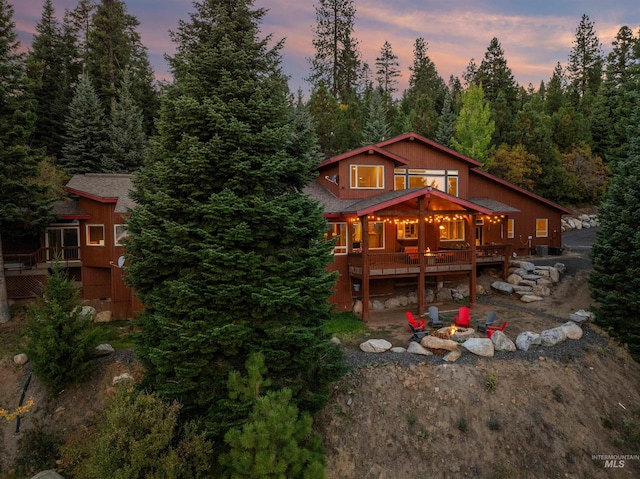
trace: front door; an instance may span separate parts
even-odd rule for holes
[[[51,261],[57,258],[61,260],[72,260],[79,259],[79,229],[76,227],[55,227],[53,228],[48,228],[46,232],[47,261]]]

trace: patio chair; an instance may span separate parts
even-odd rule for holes
[[[489,312],[486,318],[481,320],[478,320],[476,326],[476,330],[480,332],[487,332],[488,327],[493,326],[497,316],[497,312],[492,311],[490,312]]]
[[[425,320],[421,318],[415,318],[411,312],[407,310],[406,314],[408,321],[410,329],[410,330],[414,329],[418,332],[423,332],[425,328]]]
[[[470,309],[467,307],[460,307],[458,313],[454,317],[454,322],[456,326],[465,328],[469,328],[470,320]]]
[[[409,328],[412,335],[410,339],[410,341],[414,341],[419,343],[423,338],[429,334],[429,333],[424,331],[420,331],[416,328],[414,328],[409,322]]]
[[[487,329],[487,337],[491,339],[491,337],[495,331],[504,331],[507,325],[507,321],[503,322],[501,326],[489,326]]]
[[[428,312],[429,310],[429,322],[432,327],[440,327],[444,326],[444,322],[442,317],[443,316],[439,315],[439,311],[437,306],[430,306]]]

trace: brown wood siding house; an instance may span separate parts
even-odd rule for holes
[[[369,301],[373,296],[391,294],[398,286],[415,285],[418,297],[418,314],[425,313],[424,294],[427,281],[440,284],[446,279],[468,278],[471,303],[475,303],[475,280],[477,268],[484,265],[497,265],[506,276],[509,259],[515,255],[528,255],[538,247],[561,248],[561,215],[571,213],[565,208],[483,172],[478,162],[414,133],[408,133],[373,145],[365,146],[326,160],[319,165],[317,180],[306,189],[306,193],[321,204],[328,222],[327,236],[336,242],[331,270],[338,272],[339,278],[330,301],[340,310],[350,310],[358,299],[362,300],[362,320],[369,319]]]

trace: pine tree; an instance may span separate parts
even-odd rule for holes
[[[142,111],[135,103],[130,93],[131,77],[130,71],[125,71],[119,98],[112,113],[108,131],[108,140],[101,170],[108,173],[131,173],[138,169],[142,164],[147,141],[143,126],[143,116]]]
[[[320,438],[312,429],[312,419],[309,413],[300,414],[297,407],[293,404],[291,391],[287,388],[275,391],[262,392],[265,382],[263,376],[268,371],[264,366],[264,357],[260,354],[252,354],[247,361],[248,377],[243,377],[237,372],[230,373],[229,386],[231,400],[252,404],[252,410],[247,421],[242,428],[233,428],[225,434],[225,441],[230,445],[230,452],[219,459],[225,470],[223,477],[261,478],[325,478],[325,466],[326,460]]]
[[[438,126],[435,137],[435,141],[446,147],[451,147],[451,140],[454,135],[456,116],[453,110],[451,94],[447,93],[441,113],[438,122]]]
[[[380,56],[376,58],[376,80],[379,86],[384,92],[390,96],[397,91],[397,78],[401,76],[401,73],[399,67],[398,57],[393,53],[391,45],[388,41],[386,41],[381,49]]]
[[[60,166],[70,175],[97,172],[102,172],[105,149],[106,136],[104,112],[97,95],[88,76],[84,74],[80,79],[74,94],[65,123],[65,143],[62,150],[62,156],[59,161]]]
[[[388,112],[385,105],[385,92],[381,89],[377,89],[372,92],[369,107],[368,115],[363,130],[362,144],[365,145],[375,144],[387,139],[390,137],[390,126],[387,121],[387,116]]]
[[[599,305],[596,311],[596,322],[615,338],[628,345],[630,351],[636,358],[640,357],[640,299],[638,292],[640,286],[640,241],[637,231],[637,226],[640,221],[640,190],[637,186],[640,180],[640,98],[636,92],[635,103],[627,134],[626,156],[617,163],[609,186],[598,212],[600,225],[591,253],[593,268],[589,278],[589,286],[593,298]]]
[[[228,406],[227,376],[231,370],[240,370],[251,352],[263,352],[274,389],[291,388],[294,402],[301,412],[318,410],[326,401],[329,383],[341,375],[341,352],[330,343],[321,326],[330,314],[329,298],[335,277],[325,269],[331,260],[331,247],[322,238],[327,226],[318,205],[301,193],[320,160],[311,144],[303,153],[298,143],[306,122],[295,114],[280,63],[281,41],[268,49],[270,38],[258,38],[263,9],[252,9],[252,0],[195,3],[195,13],[172,34],[178,52],[169,60],[175,82],[166,89],[158,122],[159,135],[151,143],[148,159],[136,178],[133,197],[137,204],[128,223],[130,239],[126,253],[130,263],[126,277],[145,307],[139,318],[141,329],[138,352],[146,367],[146,380],[163,398],[177,400],[184,405],[185,415],[204,418],[212,438],[220,440],[229,428],[241,424],[247,416]]]
[[[490,155],[492,148],[491,139],[495,126],[491,116],[491,109],[489,104],[485,101],[482,88],[472,83],[462,96],[462,108],[456,121],[455,134],[451,141],[452,147],[460,153],[483,163],[483,169],[490,169]]]
[[[48,277],[43,294],[43,298],[32,304],[27,317],[29,340],[26,351],[35,374],[47,387],[50,393],[57,393],[73,382],[82,380],[93,367],[91,357],[96,338],[96,330],[92,330],[91,323],[85,316],[79,303],[79,292],[62,266],[57,262]]]
[[[576,35],[571,52],[569,56],[569,62],[567,68],[568,78],[570,82],[571,91],[576,105],[579,100],[585,97],[586,93],[596,94],[602,80],[603,59],[603,55],[600,41],[594,28],[594,23],[590,21],[588,16],[584,14],[576,30]]]
[[[558,111],[564,103],[565,85],[564,72],[560,62],[558,62],[550,79],[546,90],[546,94],[544,99],[545,105],[545,110],[547,114],[551,115]]]
[[[439,114],[444,104],[444,99],[447,90],[444,81],[438,74],[435,65],[427,54],[429,44],[422,38],[416,38],[414,45],[414,56],[413,63],[409,68],[411,75],[409,81],[409,87],[404,93],[402,101],[402,107],[409,118],[413,131],[430,138],[434,138],[437,128]]]
[[[35,129],[32,138],[34,146],[45,148],[47,154],[59,158],[62,151],[64,131],[64,123],[73,94],[72,85],[75,81],[79,72],[76,60],[78,55],[74,43],[74,37],[57,21],[51,0],[45,0],[41,20],[36,26],[36,31],[28,57],[28,73],[33,91],[33,96],[37,104]]]
[[[312,43],[315,49],[315,56],[309,59],[311,67],[311,72],[308,79],[313,85],[317,85],[323,80],[333,96],[344,101],[347,98],[361,86],[360,77],[362,66],[361,56],[358,47],[358,42],[353,36],[356,9],[353,0],[319,0],[316,10],[316,25],[314,29]]]
[[[28,93],[25,69],[25,55],[21,54],[13,20],[13,7],[5,0],[0,0],[0,323],[9,321],[10,315],[2,255],[2,236],[8,233],[8,226],[14,223],[20,223],[28,227],[46,224],[49,220],[49,201],[46,187],[34,181],[38,174],[38,165],[43,156],[40,151],[31,149],[27,143],[36,119],[34,102]]]

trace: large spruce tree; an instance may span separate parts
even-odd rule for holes
[[[338,377],[342,370],[340,354],[323,331],[323,324],[330,314],[329,300],[335,277],[325,269],[331,260],[331,246],[322,239],[327,226],[319,206],[302,193],[320,159],[306,121],[295,109],[280,65],[282,41],[269,48],[270,38],[259,38],[259,24],[266,11],[253,8],[253,0],[194,2],[195,12],[172,33],[178,52],[169,60],[175,82],[166,89],[158,122],[159,136],[152,141],[147,161],[135,180],[134,198],[137,204],[128,224],[130,239],[127,250],[129,282],[145,307],[140,317],[141,332],[138,352],[146,366],[146,380],[163,398],[179,400],[187,415],[204,417],[212,437],[221,439],[226,430],[245,421],[250,409],[228,400],[227,376],[231,370],[241,370],[250,352],[263,352],[273,389],[290,388],[296,405],[303,411],[315,411],[326,402],[328,383]]]
[[[42,158],[41,152],[31,149],[28,143],[36,117],[34,112],[35,103],[28,93],[25,69],[25,55],[20,52],[20,46],[14,29],[13,8],[6,0],[0,0],[0,323],[9,321],[10,317],[2,254],[2,235],[25,227],[41,225],[49,221],[49,201],[47,195],[47,187],[34,181],[39,174],[38,165]],[[21,228],[9,228],[19,224]]]
[[[601,225],[591,252],[591,257],[594,268],[588,280],[593,299],[600,304],[596,312],[596,321],[614,337],[627,344],[630,351],[636,358],[640,358],[640,297],[640,237],[637,230],[640,219],[640,148],[640,95],[636,92],[635,105],[628,130],[628,140],[626,146],[627,156],[616,164],[609,187],[599,210],[599,218]]]

